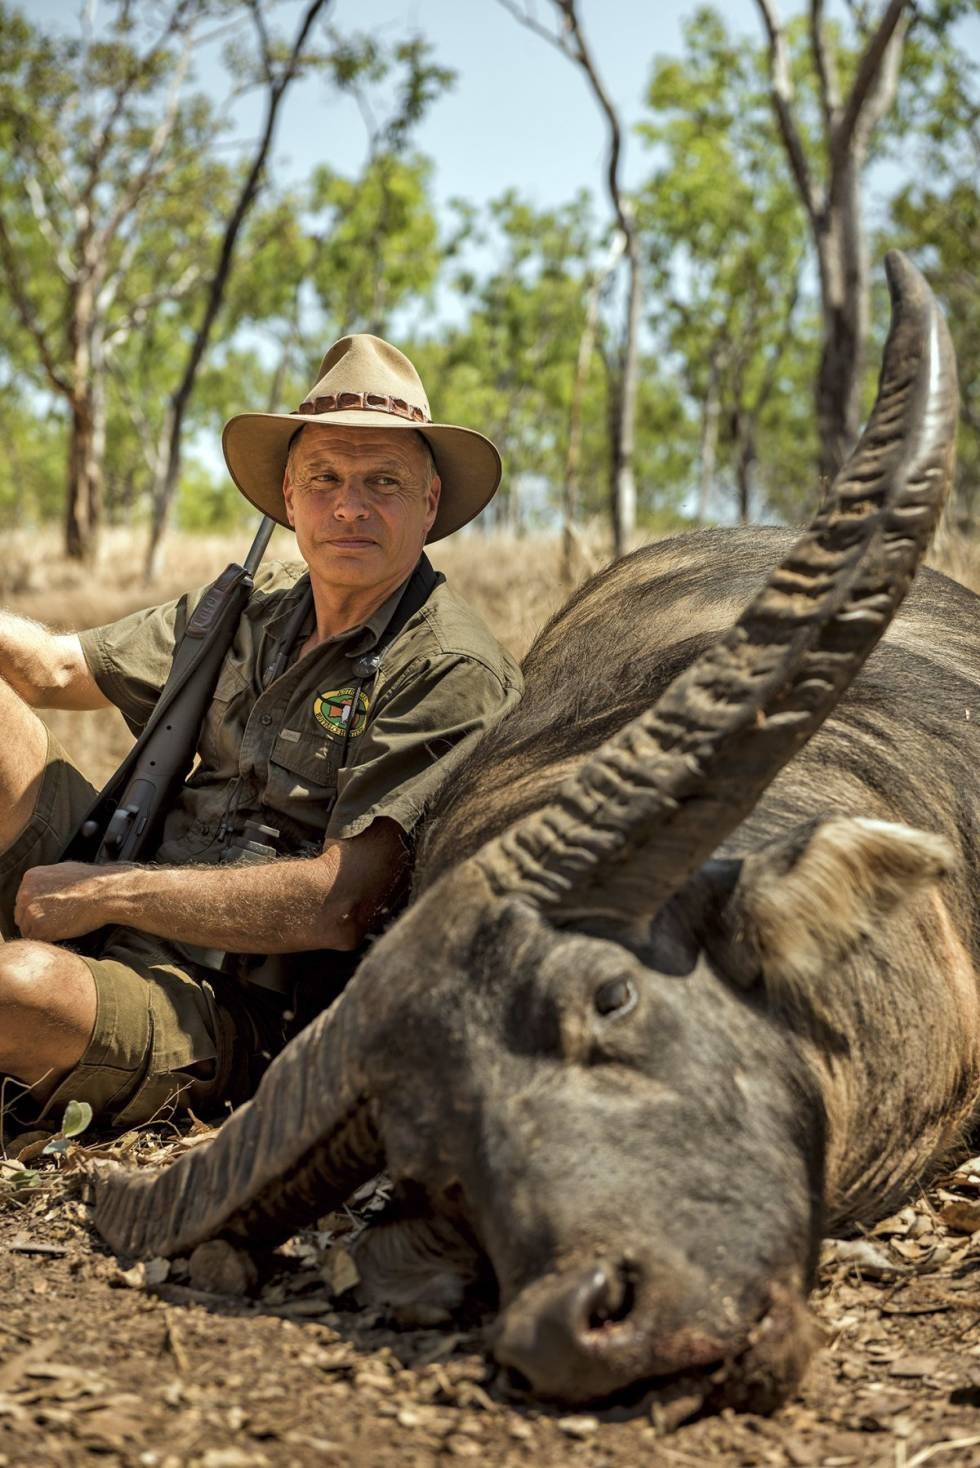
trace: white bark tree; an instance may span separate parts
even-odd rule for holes
[[[619,556],[627,550],[636,528],[637,496],[634,468],[636,406],[638,378],[638,339],[643,297],[641,249],[632,204],[623,188],[621,177],[622,129],[619,116],[602,81],[581,28],[574,0],[551,0],[558,14],[561,29],[553,32],[539,22],[528,7],[521,8],[518,0],[500,0],[501,4],[525,26],[545,39],[582,69],[606,121],[609,140],[606,175],[606,184],[617,228],[621,232],[627,275],[626,304],[613,387],[613,407],[610,418],[610,506],[614,555]]]
[[[818,264],[822,313],[822,350],[816,385],[816,409],[821,446],[820,471],[831,480],[857,440],[861,417],[861,393],[870,315],[869,255],[864,218],[863,176],[874,132],[895,103],[903,49],[913,10],[908,0],[887,0],[876,20],[867,28],[850,87],[842,90],[839,64],[822,0],[809,0],[809,49],[819,97],[821,178],[806,147],[797,114],[786,35],[774,0],[756,0],[768,36],[771,100],[791,172],[810,225]]]

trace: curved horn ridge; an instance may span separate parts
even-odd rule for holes
[[[924,279],[904,257],[892,251],[886,261],[894,309],[877,394],[867,427],[810,525],[727,634],[699,657],[666,689],[654,706],[602,745],[563,783],[550,806],[519,821],[476,856],[498,889],[550,908],[565,922],[616,909],[610,891],[618,866],[643,848],[645,910],[657,910],[750,812],[765,787],[825,720],[886,629],[910,584],[941,513],[952,472],[957,404],[955,360],[945,324]]]
[[[382,1155],[373,1103],[356,1061],[356,1009],[350,992],[303,1031],[269,1067],[254,1097],[231,1115],[212,1140],[157,1173],[108,1173],[96,1178],[94,1222],[116,1253],[145,1257],[178,1255],[215,1236],[235,1237],[252,1244],[276,1244],[341,1201],[381,1166]]]

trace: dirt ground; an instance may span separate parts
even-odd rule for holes
[[[828,1243],[813,1306],[827,1337],[797,1396],[771,1418],[727,1413],[671,1428],[670,1413],[652,1392],[638,1401],[596,1411],[556,1409],[517,1397],[484,1351],[485,1323],[468,1320],[426,1329],[400,1327],[374,1313],[344,1308],[353,1266],[344,1244],[378,1203],[377,1195],[354,1213],[333,1214],[285,1247],[250,1285],[247,1258],[229,1251],[235,1295],[203,1291],[199,1264],[183,1260],[132,1265],[108,1254],[89,1224],[89,1172],[96,1157],[154,1166],[207,1138],[201,1124],[183,1138],[147,1129],[106,1143],[70,1144],[61,1155],[0,1163],[0,1466],[89,1463],[170,1468],[235,1468],[336,1463],[411,1468],[469,1457],[490,1465],[687,1468],[702,1464],[898,1468],[980,1466],[980,1157],[965,1163],[939,1187],[861,1239]]]

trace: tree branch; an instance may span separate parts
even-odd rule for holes
[[[150,543],[147,561],[147,574],[151,576],[157,547],[179,468],[182,424],[186,406],[223,300],[239,233],[258,191],[274,135],[279,108],[287,87],[295,75],[309,34],[324,7],[331,0],[310,0],[299,24],[287,62],[269,89],[268,104],[262,137],[225,229],[217,264],[211,279],[202,320],[195,334],[181,380],[170,399],[169,412],[170,425],[167,473],[155,489]]]
[[[272,55],[268,33],[261,7],[261,0],[249,0],[249,8],[259,40],[259,50],[262,66],[262,74],[265,84],[271,88],[275,85],[275,80],[272,62]]]
[[[141,197],[153,178],[156,165],[176,123],[179,107],[180,90],[190,61],[192,33],[188,32],[183,53],[176,67],[167,108],[151,140],[143,165],[128,188],[123,191],[111,215],[93,242],[94,253],[103,260],[121,224]]]
[[[185,18],[191,7],[191,0],[177,0],[159,33],[158,39],[147,46],[142,57],[133,56],[133,64],[111,93],[111,101],[101,127],[96,127],[94,117],[91,136],[92,148],[88,160],[87,176],[83,197],[89,204],[99,179],[101,167],[111,146],[113,129],[135,84],[139,79],[141,66],[164,46],[169,37],[182,35],[187,29]],[[124,27],[129,18],[130,5],[126,3],[120,18]]]
[[[498,0],[499,4],[513,16],[518,22],[543,39],[564,55],[576,60],[578,59],[563,36],[557,35],[551,30],[540,22],[526,10],[521,10],[514,0]]]
[[[86,202],[90,203],[98,181],[101,168],[111,144],[113,130],[124,109],[126,101],[137,79],[137,69],[134,65],[115,88],[112,101],[107,111],[102,125],[97,130],[93,121],[91,148],[87,162],[86,179],[82,194]]]
[[[830,140],[837,124],[841,101],[836,57],[828,44],[824,20],[824,0],[811,0],[809,16],[810,42],[818,80],[819,95],[826,136]]]
[[[48,244],[64,280],[71,285],[78,280],[78,271],[64,245],[63,239],[53,224],[42,190],[36,176],[29,172],[24,179],[25,186],[35,219],[41,232]]]
[[[785,299],[782,329],[767,358],[756,398],[753,414],[757,419],[766,404],[775,385],[780,365],[792,339],[794,318],[799,300],[801,284],[801,270],[803,259],[802,255],[797,258],[792,272],[790,289]]]
[[[622,200],[619,177],[619,167],[622,143],[619,120],[597,71],[581,30],[573,0],[552,0],[564,18],[564,35],[558,35],[540,22],[527,10],[521,10],[514,0],[498,0],[499,4],[525,27],[545,40],[561,53],[575,62],[585,73],[597,101],[606,119],[610,136],[610,150],[607,169],[608,190],[618,224],[629,243],[634,233],[630,212]]]
[[[201,273],[198,266],[190,264],[175,282],[145,293],[134,301],[125,314],[106,336],[106,348],[112,350],[125,341],[134,329],[145,324],[153,310],[161,305],[183,299],[198,281]]]
[[[890,104],[882,105],[875,95],[883,81],[887,92],[889,72],[897,79],[897,69],[907,24],[908,0],[889,0],[881,19],[871,35],[859,62],[841,122],[833,141],[834,156],[841,159],[851,147],[865,108],[870,107],[874,115],[862,130],[865,137]]]
[[[801,199],[815,228],[824,207],[823,191],[815,186],[792,111],[793,90],[784,33],[770,0],[756,0],[768,34],[770,53],[770,91],[777,122]]]
[[[634,239],[632,211],[625,205],[621,192],[619,173],[622,142],[619,120],[597,71],[581,30],[573,0],[553,0],[564,14],[569,35],[574,42],[573,55],[586,75],[596,98],[606,118],[610,136],[610,149],[607,168],[608,188],[619,225],[629,245]]]
[[[19,320],[35,344],[43,367],[51,386],[60,394],[70,399],[73,391],[71,382],[61,374],[43,328],[22,279],[18,262],[6,226],[2,211],[0,211],[0,258],[7,283]]]
[[[161,445],[144,410],[138,395],[132,391],[129,373],[120,371],[111,361],[110,368],[118,391],[139,439],[145,463],[152,475],[158,471],[161,457]]]

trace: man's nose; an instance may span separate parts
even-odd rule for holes
[[[366,518],[371,511],[363,486],[354,478],[344,480],[338,485],[333,498],[333,512],[336,518],[343,520],[354,520]]]

